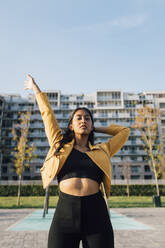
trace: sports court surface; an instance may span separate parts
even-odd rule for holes
[[[17,222],[13,225],[8,228],[8,230],[17,231],[21,231],[40,230],[44,231],[49,230],[49,229],[53,215],[55,210],[53,209],[49,209],[48,214],[46,214],[45,218],[42,218],[43,210],[39,209],[41,210],[36,210],[21,220]],[[122,214],[120,214],[113,210],[111,210],[110,213],[112,225],[115,230],[150,230],[153,228],[152,227],[136,220],[133,218],[128,217]]]
[[[115,244],[115,248],[165,248],[165,208],[124,208],[110,209],[111,215],[111,219],[114,230]],[[39,209],[0,209],[0,247],[7,248],[46,248],[47,246],[48,233],[50,224],[55,210],[53,209],[49,209],[49,212],[45,219],[42,218],[43,210]],[[83,246],[80,243],[80,248]]]

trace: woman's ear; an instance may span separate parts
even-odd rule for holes
[[[71,124],[70,123],[69,128],[72,132],[73,130],[73,125]]]

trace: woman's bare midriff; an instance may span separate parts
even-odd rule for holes
[[[99,184],[95,181],[91,179],[87,178],[70,178],[68,179],[62,180],[59,185],[60,190],[65,193],[77,196],[82,196],[94,194],[98,192],[99,190]]]

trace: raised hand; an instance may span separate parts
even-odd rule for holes
[[[40,92],[41,92],[33,77],[29,74],[28,73],[27,78],[29,80],[24,81],[24,84],[25,88],[23,89],[28,90],[29,89],[34,91],[35,94],[39,93]]]
[[[29,89],[33,90],[33,89],[35,82],[33,77],[32,79],[32,76],[28,74],[27,77],[28,80],[23,82],[25,83],[24,84],[25,88],[24,87],[25,90]]]

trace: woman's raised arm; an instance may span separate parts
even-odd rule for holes
[[[62,138],[62,132],[58,124],[53,111],[48,101],[47,94],[41,91],[37,84],[36,83],[33,77],[29,75],[27,75],[28,80],[24,82],[25,88],[26,91],[28,89],[33,90],[33,91],[35,95],[42,118],[44,123],[46,135],[48,139],[49,145],[52,146],[59,142]]]
[[[130,129],[126,127],[114,124],[109,125],[111,126],[105,127],[95,127],[94,130],[95,132],[108,134],[114,137],[110,138],[109,138],[107,142],[105,143],[107,151],[108,152],[110,157],[111,157],[120,150],[123,145],[124,145],[128,138],[129,137]]]

